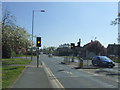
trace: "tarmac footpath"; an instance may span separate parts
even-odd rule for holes
[[[40,64],[38,68],[37,67],[37,60],[36,59],[38,58],[34,57],[33,58],[33,59],[31,63],[29,64],[31,65],[27,65],[25,69],[20,76],[15,82],[12,88],[52,88],[52,87],[44,70],[41,64],[42,63],[38,63]]]

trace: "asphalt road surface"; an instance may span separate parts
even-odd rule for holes
[[[90,70],[87,71],[83,69],[78,70],[78,69],[71,68],[70,66],[62,64],[60,63],[64,60],[63,59],[62,57],[49,57],[46,55],[42,54],[41,56],[40,54],[40,61],[44,62],[44,63],[49,70],[53,73],[54,77],[55,78],[59,81],[64,88],[118,88],[118,80],[113,78],[108,77],[100,74],[95,74],[91,72],[92,73],[87,72]]]

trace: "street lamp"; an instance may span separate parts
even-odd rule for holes
[[[45,12],[45,10],[33,10],[32,13],[32,48],[31,59],[32,61],[33,53],[33,35],[34,23],[34,13],[37,12]]]

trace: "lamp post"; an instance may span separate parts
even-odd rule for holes
[[[34,13],[37,12],[45,12],[45,10],[33,10],[32,13],[32,47],[31,58],[32,61],[33,57],[33,36],[34,24]]]

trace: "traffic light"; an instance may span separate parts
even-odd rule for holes
[[[71,49],[74,49],[75,47],[75,43],[71,43]]]
[[[80,42],[77,42],[77,46],[80,47]]]
[[[36,45],[37,47],[41,47],[41,37],[37,37],[37,38],[36,42],[37,40]]]

